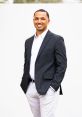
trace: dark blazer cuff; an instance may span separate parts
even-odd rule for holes
[[[56,91],[58,90],[59,86],[57,86],[52,82],[50,86]]]
[[[50,87],[54,92],[55,90],[51,85]]]
[[[60,85],[56,87],[53,82],[51,85],[51,86],[56,92],[60,87],[59,94],[62,95],[63,95],[63,93],[61,85]]]

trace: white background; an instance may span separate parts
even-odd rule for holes
[[[32,20],[34,11],[40,8],[44,8],[45,9],[49,12],[51,20],[49,27],[49,29],[53,32],[58,34],[64,37],[65,42],[66,46],[68,62],[68,65],[64,80],[62,83],[64,96],[59,96],[59,101],[56,112],[56,117],[82,117],[82,4],[28,4],[15,5],[11,4],[9,5],[0,5],[0,117],[32,117],[32,114],[29,107],[26,97],[20,87],[20,84],[23,72],[24,56],[24,44],[25,40],[33,34],[34,34],[35,30],[33,26]]]

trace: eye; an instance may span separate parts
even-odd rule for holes
[[[42,16],[41,20],[45,20],[44,16],[43,18]]]
[[[36,18],[35,16],[34,20],[38,20],[37,16]]]
[[[47,20],[43,17],[39,18],[37,17],[34,18],[35,21],[42,20]]]

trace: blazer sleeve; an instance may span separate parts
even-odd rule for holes
[[[51,86],[52,87],[56,90],[54,91],[57,91],[61,84],[62,80],[63,80],[67,65],[67,63],[66,50],[65,45],[63,37],[61,37],[59,36],[56,42],[55,49],[55,57],[56,63],[55,61],[56,67],[56,71],[54,75],[54,77],[52,81]]]
[[[25,84],[26,80],[26,78],[28,74],[27,70],[28,72],[28,65],[29,67],[28,63],[29,65],[28,61],[27,57],[28,59],[27,54],[27,47],[28,47],[27,43],[28,45],[27,41],[26,39],[25,43],[25,47],[24,58],[24,65],[23,74],[20,86],[21,86],[23,90],[25,87],[26,82]]]

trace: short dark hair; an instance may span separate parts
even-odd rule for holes
[[[34,13],[34,15],[35,17],[35,13],[41,11],[42,12],[46,12],[47,17],[49,18],[49,14],[46,10],[42,9],[38,9],[40,10],[36,10]]]

